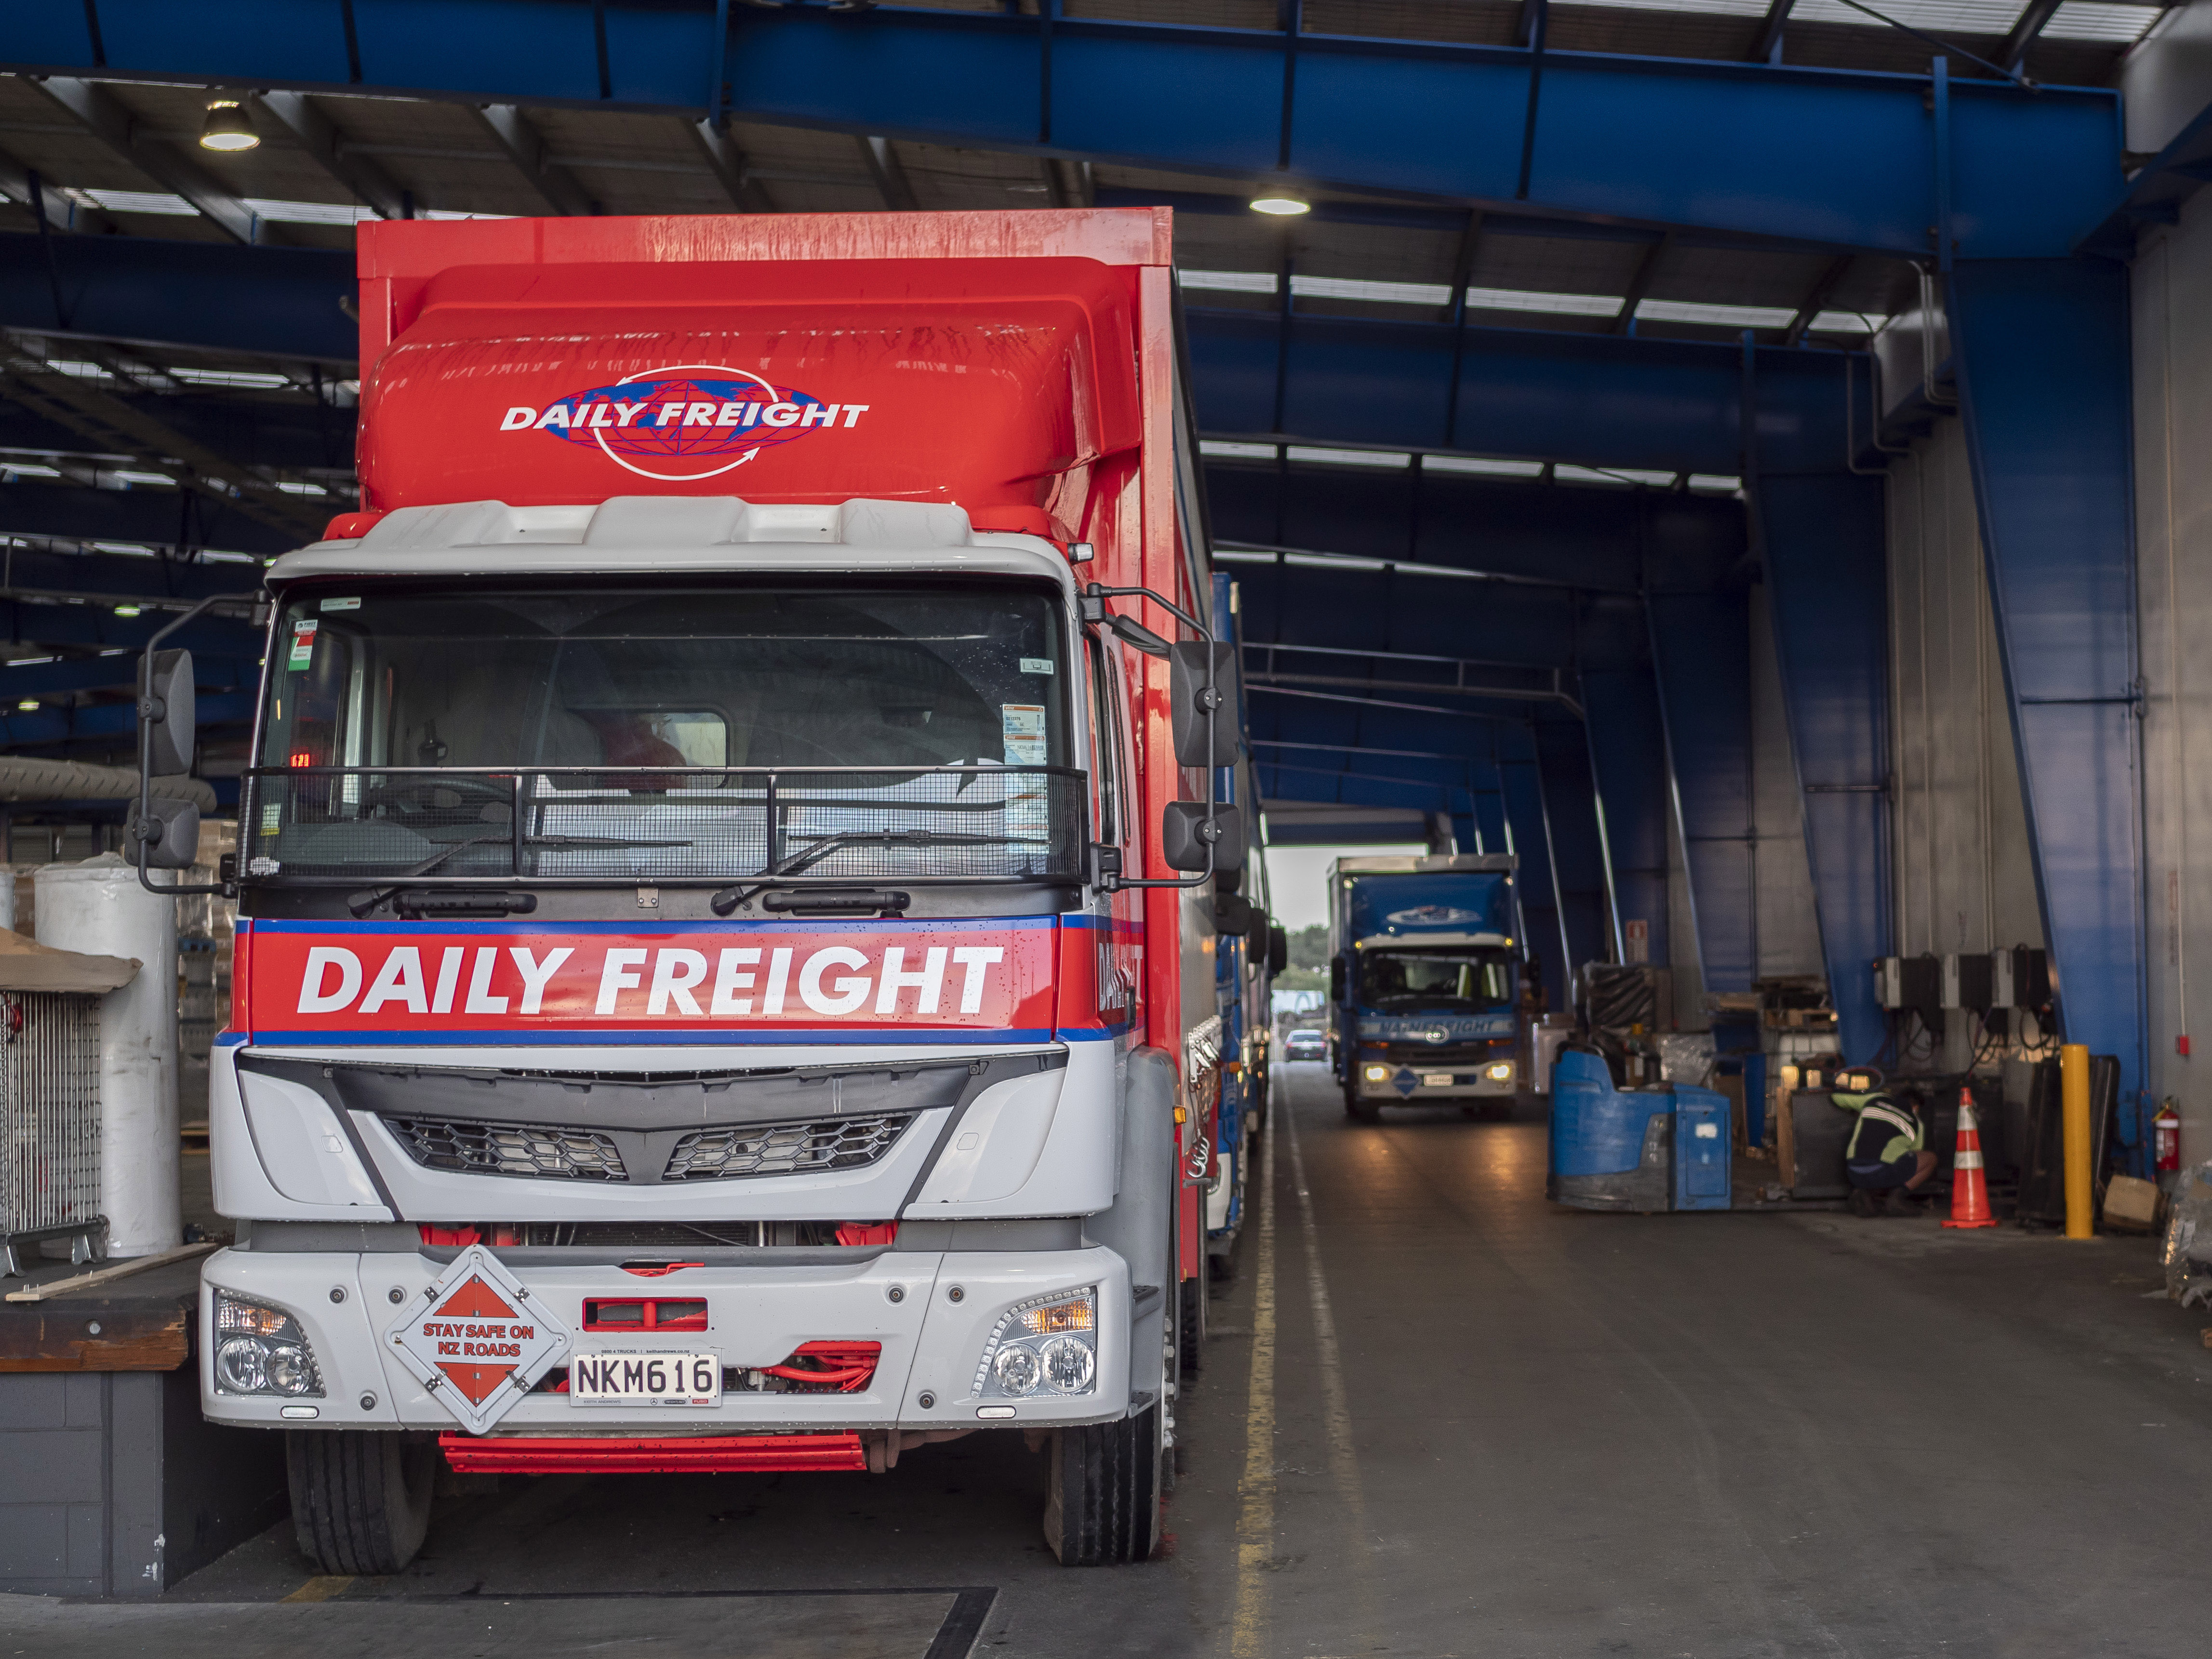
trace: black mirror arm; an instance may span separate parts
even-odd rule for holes
[[[147,830],[156,825],[151,810],[151,721],[161,711],[152,689],[152,668],[156,650],[164,640],[215,605],[226,603],[256,603],[260,591],[209,596],[175,617],[149,637],[141,656],[137,711],[139,775],[138,820],[141,828],[135,865],[141,886],[164,897],[207,893],[234,897],[234,884],[222,882],[207,884],[162,886],[153,884],[149,875]]]
[[[1186,878],[1149,878],[1115,877],[1109,890],[1154,887],[1195,889],[1213,878],[1218,826],[1215,775],[1218,769],[1213,746],[1212,710],[1219,705],[1212,650],[1206,653],[1206,674],[1203,705],[1207,714],[1206,827],[1214,833],[1206,836],[1206,862],[1203,870]],[[1144,587],[1109,587],[1093,581],[1081,590],[1083,620],[1112,626],[1103,601],[1111,597],[1136,597],[1150,600],[1181,621],[1210,647],[1216,642],[1214,634],[1198,618],[1152,590]]]

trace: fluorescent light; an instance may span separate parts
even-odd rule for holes
[[[1423,456],[1422,465],[1424,471],[1455,472],[1489,476],[1533,478],[1541,476],[1544,465],[1540,462],[1483,458],[1431,454]]]
[[[94,380],[107,380],[112,378],[107,370],[97,363],[72,360],[47,360],[46,366],[54,371],[72,378]]]
[[[279,480],[276,486],[282,491],[292,495],[319,497],[327,495],[330,492],[322,486],[311,483],[286,480]]]
[[[349,227],[380,217],[372,209],[351,204],[339,204],[244,198],[245,205],[260,218],[266,222]]]
[[[1296,462],[1395,470],[1410,467],[1412,460],[1411,453],[1297,446],[1289,446],[1286,450],[1287,459]]]
[[[2083,3],[2080,0],[2071,0],[2060,5],[2040,33],[2045,38],[2129,44],[2141,38],[2165,12],[2159,7]]]
[[[203,562],[216,562],[258,564],[261,562],[256,556],[241,552],[209,549],[203,549],[199,556]]]
[[[1188,289],[1254,293],[1273,295],[1278,291],[1278,278],[1275,273],[1184,270],[1179,272],[1180,285]]]
[[[1561,294],[1471,287],[1466,290],[1467,303],[1471,308],[1504,310],[1611,318],[1618,314],[1624,302],[1619,296]]]
[[[1249,204],[1252,210],[1266,215],[1279,216],[1301,216],[1311,211],[1310,204],[1296,198],[1276,196],[1255,198]]]
[[[149,558],[157,556],[151,548],[140,544],[97,541],[88,544],[94,550],[126,556]]]
[[[1741,480],[1738,477],[1724,475],[1708,475],[1692,473],[1687,479],[1688,489],[1694,493],[1735,494],[1741,489]]]
[[[1451,304],[1451,290],[1448,285],[1410,283],[1293,275],[1291,284],[1293,295],[1439,307]]]
[[[1771,329],[1785,327],[1796,315],[1796,308],[1699,303],[1648,299],[1638,305],[1637,319],[1742,329]]]
[[[100,208],[111,212],[158,215],[170,216],[198,216],[198,210],[181,197],[173,193],[88,188],[76,192]]]
[[[52,655],[18,658],[11,660],[6,665],[10,667],[18,667],[45,665],[59,660],[58,657]]]
[[[1884,316],[1843,311],[1824,311],[1816,314],[1808,326],[1809,331],[1825,333],[1875,333],[1889,319]]]
[[[167,475],[142,471],[119,470],[108,473],[108,477],[125,484],[137,484],[173,486],[175,481]]]
[[[25,698],[19,701],[17,707],[18,710],[24,713],[37,712],[42,706],[36,698]]]
[[[113,607],[113,614],[119,617],[135,617],[142,615],[142,608],[134,605],[119,605]]]
[[[1277,449],[1275,445],[1212,440],[1202,440],[1200,444],[1200,451],[1202,457],[1273,460],[1276,457]]]
[[[276,389],[291,386],[291,378],[283,374],[184,368],[171,368],[163,371],[171,377],[187,385],[243,389]]]
[[[60,477],[61,474],[57,468],[40,465],[9,462],[0,462],[0,469],[13,477]]]
[[[431,220],[505,220],[519,216],[507,214],[446,210],[428,210],[418,213],[416,217]]]
[[[1588,486],[1626,489],[1632,486],[1630,480],[1615,472],[1563,463],[1553,465],[1553,475],[1555,482]]]

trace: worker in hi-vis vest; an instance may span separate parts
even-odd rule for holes
[[[1872,1078],[1846,1073],[1832,1098],[1837,1106],[1858,1115],[1845,1146],[1846,1171],[1852,1188],[1849,1206],[1854,1214],[1870,1217],[1879,1213],[1907,1216],[1921,1213],[1922,1201],[1913,1195],[1931,1179],[1938,1163],[1935,1153],[1926,1149],[1926,1129],[1919,1110],[1923,1097],[1911,1087],[1881,1092]]]

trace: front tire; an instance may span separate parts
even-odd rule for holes
[[[385,1576],[402,1571],[416,1555],[427,1534],[439,1454],[434,1439],[395,1432],[327,1431],[289,1432],[286,1437],[289,1482],[296,1538],[301,1552],[323,1574],[335,1576]]]
[[[1380,1103],[1364,1097],[1360,1094],[1357,1083],[1347,1081],[1344,1086],[1345,1106],[1347,1115],[1361,1122],[1372,1124],[1380,1122],[1382,1109]]]
[[[1160,1531],[1160,1501],[1164,1447],[1160,1409],[1157,1402],[1135,1416],[1116,1422],[1054,1430],[1048,1443],[1048,1490],[1043,1526],[1045,1539],[1061,1565],[1072,1567],[1123,1565],[1149,1559],[1158,1546]]]

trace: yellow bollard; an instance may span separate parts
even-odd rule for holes
[[[2070,1044],[2061,1047],[2063,1152],[2066,1207],[2066,1237],[2069,1239],[2087,1239],[2093,1237],[2093,1208],[2090,1161],[2089,1054],[2087,1046]]]

